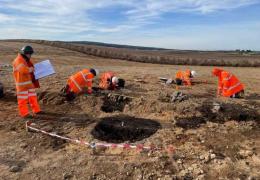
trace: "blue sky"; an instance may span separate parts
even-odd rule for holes
[[[0,0],[0,39],[18,39],[22,38],[54,40],[83,41],[93,41],[120,44],[158,47],[178,49],[219,50],[244,49],[260,50],[260,0],[223,0],[219,1],[215,0],[94,0],[46,0]]]

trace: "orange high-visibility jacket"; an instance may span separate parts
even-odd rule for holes
[[[77,94],[84,91],[82,90],[87,87],[88,89],[92,88],[92,84],[94,76],[89,70],[90,69],[83,69],[83,70],[78,72],[70,77],[67,83],[72,91]]]
[[[191,81],[190,76],[191,72],[189,69],[185,71],[178,71],[176,74],[175,78],[177,79],[181,79],[184,83],[186,85],[191,85]]]
[[[30,68],[27,63],[25,59],[23,58],[21,54],[18,54],[18,55],[14,61],[13,62],[13,74],[15,81],[17,92],[28,91],[26,90],[32,89],[34,88],[33,81],[32,83],[32,78]]]
[[[219,80],[218,81],[218,91],[225,97],[229,97],[243,90],[244,88],[243,84],[241,83],[240,82],[236,76],[226,71],[222,70],[221,71],[218,75]]]
[[[112,78],[116,75],[112,72],[106,72],[100,75],[100,81],[99,86],[100,88],[105,90],[110,89],[114,89],[115,87],[116,86],[112,85]]]

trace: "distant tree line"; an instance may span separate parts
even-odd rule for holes
[[[148,51],[134,50],[130,49],[130,50],[120,48],[104,47],[88,45],[77,44],[59,41],[33,40],[9,40],[12,41],[19,42],[34,43],[46,45],[56,47],[67,49],[91,55],[105,58],[125,60],[138,62],[160,64],[183,65],[213,66],[230,66],[253,67],[260,67],[260,55],[252,56],[236,56],[229,53],[222,52],[222,53],[216,56],[216,52],[206,52],[194,51],[190,52],[176,51],[168,52],[164,50],[152,51],[146,50]],[[250,50],[244,50],[248,53],[253,52]],[[244,52],[241,50],[236,50],[238,52]],[[202,56],[204,52],[207,56]]]
[[[255,52],[251,50],[244,50],[236,49],[236,52],[240,54],[250,54]]]

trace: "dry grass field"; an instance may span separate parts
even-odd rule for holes
[[[260,67],[260,54],[241,54],[234,51],[196,51],[174,50],[144,50],[125,48],[108,47],[76,43],[70,43],[58,41],[32,40],[19,40],[19,42],[34,43],[63,48],[79,52],[86,54],[104,58],[125,60],[129,61],[150,63],[157,64],[185,65],[206,66],[213,66],[211,65],[220,66],[246,67]],[[18,41],[16,40],[9,40],[12,41]]]
[[[211,76],[212,66],[170,65],[161,60],[153,64],[122,60],[118,57],[108,58],[99,57],[77,51],[35,43],[31,43],[35,50],[34,58],[36,62],[45,59],[50,59],[55,67],[56,74],[40,81],[41,87],[38,91],[40,105],[45,114],[35,118],[36,125],[50,132],[54,132],[60,135],[81,139],[91,142],[103,142],[143,144],[147,145],[151,144],[162,148],[172,145],[176,148],[173,154],[161,151],[139,152],[132,150],[98,148],[94,149],[73,144],[38,133],[25,131],[25,121],[18,116],[17,109],[17,104],[11,66],[0,67],[0,80],[5,86],[5,97],[0,100],[0,179],[161,179],[260,179],[260,124],[260,67],[222,67],[236,75],[246,87],[245,99],[229,99],[216,97],[217,79]],[[92,67],[97,68],[101,71],[115,71],[118,75],[126,80],[126,88],[115,92],[96,92],[91,95],[78,97],[72,102],[66,102],[59,94],[60,89],[64,86],[68,77],[79,70]],[[198,74],[193,87],[179,87],[178,91],[188,96],[183,102],[169,102],[169,96],[177,91],[175,85],[167,86],[158,81],[158,77],[173,77],[177,70],[189,68],[197,70]],[[0,41],[0,64],[10,64],[16,56],[18,51],[25,43],[21,42],[10,42]],[[242,63],[241,59],[258,64],[260,59],[257,55],[246,57],[235,57],[235,55],[219,55],[209,54],[194,55],[197,62],[201,59],[217,58],[216,62],[234,59]],[[131,97],[128,101],[120,102],[109,98],[108,94],[119,94],[126,97]],[[116,127],[115,131],[110,132],[109,136],[99,129],[103,122],[109,127]],[[188,53],[173,54],[173,58],[186,59],[192,56]],[[223,109],[216,113],[211,110],[216,102],[220,104]],[[142,52],[131,51],[131,57],[141,57]],[[123,122],[125,124],[124,129],[117,125]],[[88,47],[82,46],[83,51]],[[169,64],[175,64],[172,60]],[[138,132],[138,128],[143,130]]]

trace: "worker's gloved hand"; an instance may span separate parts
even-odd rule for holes
[[[92,94],[92,89],[88,89],[87,92],[87,94]]]

